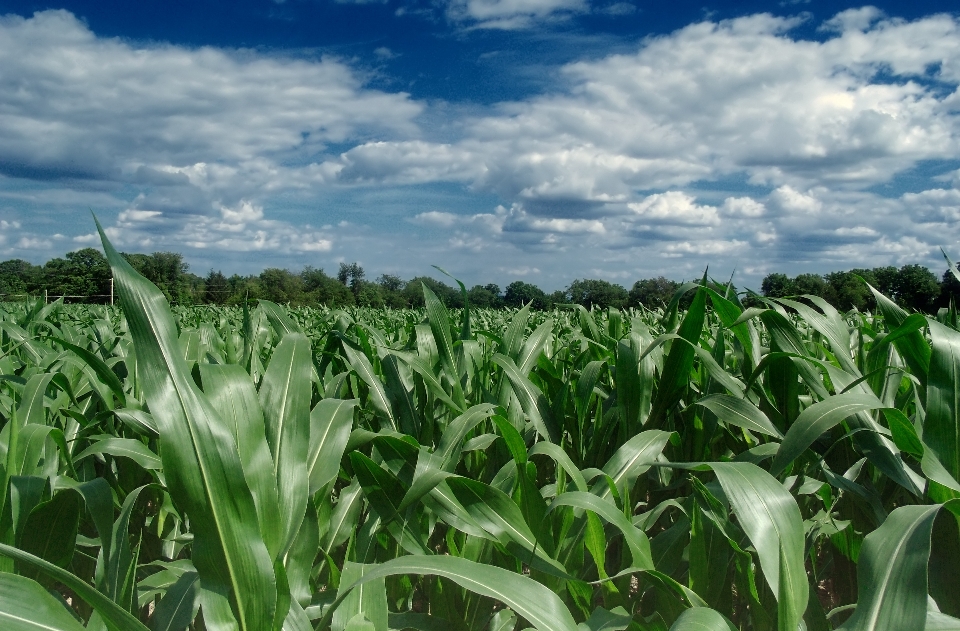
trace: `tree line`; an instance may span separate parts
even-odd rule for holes
[[[428,286],[449,308],[463,307],[463,292],[458,288],[426,275],[407,280],[387,273],[371,279],[358,263],[341,263],[335,275],[329,275],[322,269],[309,266],[298,272],[271,267],[256,275],[227,275],[212,269],[204,278],[192,273],[180,253],[157,252],[150,254],[122,254],[135,269],[160,288],[172,303],[187,305],[201,304],[236,305],[246,300],[264,299],[294,306],[361,306],[402,308],[423,306],[422,283]],[[761,295],[773,298],[805,294],[819,295],[841,309],[870,310],[875,303],[863,279],[907,308],[930,313],[949,302],[950,295],[960,294],[960,283],[947,270],[940,281],[930,270],[917,264],[900,267],[884,267],[790,277],[781,273],[768,274],[761,283]],[[662,276],[636,281],[631,288],[599,279],[576,279],[565,289],[548,293],[533,284],[517,280],[502,288],[495,284],[475,285],[466,291],[470,305],[483,308],[518,307],[531,302],[534,309],[549,309],[558,304],[580,304],[588,308],[666,307],[681,284]],[[84,296],[83,302],[109,302],[111,271],[104,256],[97,249],[85,248],[37,265],[17,259],[0,262],[0,301],[36,297]],[[753,304],[759,300],[748,295],[746,302]]]

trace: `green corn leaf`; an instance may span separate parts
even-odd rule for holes
[[[89,366],[103,384],[107,386],[112,394],[116,397],[122,407],[126,407],[126,396],[120,381],[114,372],[95,354],[84,348],[80,347],[60,338],[54,337],[53,340],[71,351],[77,355],[84,361],[85,365]],[[113,402],[106,401],[109,405]]]
[[[923,441],[936,455],[940,462],[953,478],[960,480],[960,423],[957,418],[960,413],[960,333],[930,319],[931,346],[930,367],[927,388],[926,415],[923,426]]]
[[[764,577],[778,601],[778,630],[783,631],[795,631],[808,604],[808,584],[804,563],[804,534],[802,517],[796,501],[773,476],[752,463],[710,463],[741,526],[757,552]]]
[[[80,598],[96,610],[111,631],[148,631],[146,627],[122,607],[78,577],[63,569],[38,557],[8,545],[0,544],[0,554],[4,555],[22,563],[35,567],[73,591]]]
[[[552,319],[547,318],[524,342],[516,357],[512,357],[521,375],[527,377],[534,366],[535,366],[545,344],[547,344],[553,333],[554,323]]]
[[[157,605],[151,620],[151,631],[184,631],[193,620],[199,608],[199,597],[200,589],[199,578],[196,572],[184,572],[166,592],[164,596]]]
[[[503,603],[529,622],[540,631],[578,631],[578,627],[560,598],[548,588],[527,577],[494,566],[481,564],[454,556],[407,556],[383,562],[364,574],[363,578],[342,590],[347,593],[361,584],[389,576],[404,574],[423,575],[438,575],[453,581],[471,592],[492,598]],[[342,601],[344,596],[339,593],[337,598],[318,625],[322,629],[327,619]]]
[[[223,594],[232,594],[239,622],[243,631],[261,631],[272,628],[276,606],[276,581],[270,557],[259,531],[255,505],[245,479],[234,438],[207,398],[200,392],[181,360],[175,324],[163,294],[133,269],[113,247],[98,224],[104,249],[110,264],[137,353],[140,382],[161,436],[161,456],[170,493],[190,517],[194,537],[193,560],[205,588]]]
[[[701,399],[695,404],[703,406],[715,413],[719,419],[725,423],[777,438],[783,438],[782,434],[771,422],[764,413],[749,401],[724,394],[712,394]]]
[[[333,616],[331,631],[347,631],[351,629],[366,629],[380,631],[387,631],[388,622],[387,599],[384,577],[361,583],[354,589],[350,587],[378,566],[354,563],[348,561],[344,565],[341,577],[341,588],[337,594],[345,596]],[[368,626],[355,622],[359,616]]]
[[[554,459],[559,467],[563,469],[570,478],[577,491],[586,491],[588,487],[583,475],[563,449],[556,445],[542,441],[533,445],[528,452],[530,456],[542,454]]]
[[[452,397],[455,404],[462,409],[467,408],[460,380],[461,371],[455,357],[450,327],[450,319],[447,311],[443,304],[429,287],[423,284],[424,299],[431,331],[436,342],[442,366],[452,390]]]
[[[353,421],[353,412],[357,404],[357,400],[345,400],[328,398],[317,403],[310,415],[310,445],[307,457],[307,465],[309,480],[309,492],[311,496],[334,480],[339,472],[341,461],[351,432]]]
[[[589,510],[617,528],[623,535],[632,556],[632,567],[637,569],[650,570],[655,569],[651,553],[650,542],[645,533],[634,526],[630,521],[612,502],[602,499],[591,493],[579,492],[567,492],[557,497],[551,506],[550,511],[560,506],[569,506]]]
[[[96,454],[105,454],[115,457],[124,457],[134,461],[143,468],[149,470],[160,470],[162,466],[161,458],[141,442],[133,439],[119,438],[108,438],[96,442],[74,457],[74,463]]]
[[[617,607],[612,610],[607,610],[601,607],[597,607],[586,621],[580,624],[579,627],[582,631],[621,631],[628,628],[632,624],[633,617],[621,607]]]
[[[649,470],[663,450],[672,433],[660,430],[647,430],[633,437],[618,449],[602,468],[603,473],[607,474],[616,488],[620,490],[621,496],[633,487],[638,477]],[[594,492],[601,497],[608,497],[611,493],[610,488],[605,483],[595,487]]]
[[[525,376],[521,372],[510,358],[500,354],[495,354],[492,361],[500,366],[509,380],[525,414],[530,418],[539,433],[547,440],[554,443],[559,442],[560,432],[553,419],[548,401],[541,391]]]
[[[735,627],[720,613],[712,609],[704,607],[694,607],[683,612],[670,627],[670,631],[735,631]]]
[[[301,327],[294,322],[283,308],[276,304],[268,300],[260,299],[257,304],[262,310],[273,327],[278,337],[282,337],[288,334],[295,333],[303,333]]]
[[[446,483],[466,513],[474,522],[499,541],[509,552],[522,561],[538,569],[563,578],[568,576],[565,568],[558,562],[551,558],[524,519],[521,510],[511,498],[501,491],[481,482],[459,477],[451,477]]]
[[[706,294],[702,287],[696,293],[689,309],[680,324],[677,334],[690,344],[674,343],[664,363],[658,390],[654,400],[648,423],[654,429],[660,427],[669,408],[673,407],[689,383],[695,354],[693,346],[698,346],[705,319]]]
[[[256,389],[248,373],[240,365],[201,363],[199,366],[204,392],[225,423],[236,443],[244,476],[253,498],[257,514],[261,535],[271,556],[275,558],[280,554],[282,535],[277,478],[274,472],[274,462],[267,442],[264,416]]]
[[[266,438],[271,452],[278,493],[281,535],[280,555],[285,554],[299,530],[307,502],[308,484],[307,456],[310,438],[310,419],[312,354],[309,341],[303,334],[287,333],[275,349],[260,386],[259,399],[264,415]]]
[[[830,397],[807,408],[799,415],[784,437],[780,448],[771,465],[771,473],[777,475],[781,472],[822,434],[831,429],[848,417],[862,411],[884,408],[884,404],[874,395],[863,392],[852,391]]]
[[[903,506],[893,511],[879,528],[867,535],[860,549],[857,569],[858,581],[858,602],[853,614],[837,631],[877,631],[889,629],[923,629],[927,616],[927,566],[930,553],[930,542],[934,521],[942,505],[927,506]]]
[[[52,499],[38,504],[32,509],[23,526],[18,543],[18,548],[65,569],[73,559],[81,508],[80,495],[69,490],[64,490],[54,495]],[[46,583],[39,570],[31,566],[18,567],[18,574]]]
[[[84,631],[84,627],[67,609],[64,605],[52,596],[40,585],[31,579],[0,571],[0,626],[6,631]]]
[[[396,430],[396,422],[391,403],[385,391],[383,383],[377,375],[370,361],[364,353],[353,348],[348,342],[344,341],[343,350],[351,367],[369,388],[369,401],[389,422],[392,429]]]

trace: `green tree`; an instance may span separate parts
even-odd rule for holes
[[[482,308],[497,308],[501,306],[502,299],[500,295],[500,290],[498,286],[493,284],[489,284],[485,286],[475,285],[468,292],[468,299],[473,307]]]
[[[805,273],[795,277],[792,282],[794,290],[797,295],[814,295],[820,297],[825,297],[828,292],[828,285],[823,276],[817,274]]]
[[[860,311],[867,311],[874,308],[875,302],[869,288],[866,283],[874,284],[875,280],[870,270],[853,270],[842,272],[834,272],[826,274],[824,278],[828,286],[825,298],[838,309],[842,311],[847,311],[855,308]]]
[[[42,275],[42,268],[20,259],[8,260],[0,263],[0,301],[11,299],[22,299],[23,295],[37,291]]]
[[[109,285],[111,273],[105,257],[97,249],[85,248],[77,251],[67,253],[64,258],[53,258],[43,266],[43,282],[50,296],[97,296],[92,299],[97,302],[109,302]]]
[[[415,307],[424,307],[424,301],[421,283],[430,288],[444,304],[448,308],[463,308],[463,300],[459,289],[455,289],[438,280],[428,277],[422,276],[418,276],[407,282],[402,292],[409,305]]]
[[[136,253],[123,255],[135,269],[158,287],[170,301],[179,304],[191,304],[198,300],[200,296],[194,296],[194,283],[189,274],[189,266],[184,260],[182,254],[173,252],[155,252],[149,255]]]
[[[767,275],[762,281],[761,286],[761,290],[764,296],[771,298],[779,298],[794,295],[796,292],[792,281],[789,277],[782,273],[773,273]]]
[[[348,287],[328,275],[321,269],[308,266],[300,274],[304,289],[309,295],[310,302],[339,307],[354,305],[356,301],[354,296]]]
[[[222,305],[226,303],[233,292],[230,283],[220,270],[216,271],[211,269],[204,281],[204,301],[208,303]]]
[[[935,313],[937,300],[941,292],[940,284],[935,275],[927,268],[918,264],[913,264],[901,266],[896,279],[896,301],[905,308],[924,313]]]
[[[648,309],[665,308],[670,302],[673,296],[680,286],[677,282],[670,280],[663,276],[655,278],[639,280],[635,282],[628,295],[628,305],[636,307],[642,305]]]
[[[582,305],[588,309],[594,308],[605,309],[612,307],[619,308],[626,305],[628,298],[628,291],[620,285],[611,283],[601,279],[577,279],[572,282],[566,292],[573,303]]]
[[[286,269],[274,268],[269,268],[260,273],[259,278],[262,289],[262,298],[266,299],[279,304],[289,304],[295,306],[304,305],[304,288],[302,278]]]
[[[377,283],[380,287],[383,293],[385,305],[392,308],[404,308],[409,306],[406,298],[402,293],[406,283],[398,276],[390,274],[383,274],[377,279]]]
[[[535,285],[521,281],[514,281],[507,286],[504,295],[504,303],[509,306],[514,307],[521,307],[526,304],[531,302],[534,309],[546,309],[548,305],[547,295],[540,288]]]

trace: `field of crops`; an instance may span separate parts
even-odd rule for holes
[[[289,309],[264,301],[246,308],[169,308],[160,292],[130,268],[103,238],[122,307],[5,304],[0,320],[0,630],[319,630],[598,631],[771,629],[779,631],[960,629],[960,340],[954,311],[937,318],[907,313],[878,294],[877,314],[839,313],[820,298],[768,301],[764,308],[743,309],[735,292],[704,283],[684,286],[666,312],[483,310],[449,312],[426,287],[424,311]]]

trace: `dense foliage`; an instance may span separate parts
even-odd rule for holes
[[[262,299],[256,307],[175,307],[104,241],[123,308],[24,302],[4,305],[0,318],[0,618],[3,629],[195,629],[383,631],[395,629],[598,631],[773,629],[959,629],[960,507],[960,334],[953,308],[935,318],[909,313],[877,292],[877,313],[840,313],[819,297],[769,300],[746,310],[733,290],[702,283],[685,284],[662,310],[448,310],[426,284],[420,284],[423,309],[287,308]]]
[[[213,269],[204,278],[191,273],[181,254],[166,252],[149,254],[121,254],[134,269],[157,286],[170,302],[177,305],[237,305],[261,299],[290,306],[303,306],[419,308],[424,306],[422,287],[425,283],[447,308],[462,308],[467,303],[476,308],[518,308],[529,304],[534,310],[549,310],[561,304],[578,304],[590,309],[665,308],[682,284],[664,277],[637,280],[630,289],[601,279],[576,279],[566,288],[548,294],[535,284],[517,280],[502,289],[496,284],[475,285],[464,292],[432,277],[417,277],[406,281],[395,275],[383,274],[372,281],[358,263],[341,263],[335,278],[310,265],[299,272],[271,267],[254,276],[226,275]],[[782,273],[768,274],[762,281],[761,292],[764,297],[780,298],[806,294],[822,297],[839,309],[867,311],[877,307],[866,282],[906,309],[930,313],[948,305],[951,297],[960,294],[960,284],[948,270],[940,280],[926,267],[914,265],[853,270],[822,275],[802,274],[792,278]],[[0,300],[66,296],[66,302],[110,303],[110,269],[105,257],[95,249],[85,248],[37,266],[21,260],[0,261]],[[746,298],[744,304],[754,306],[754,298]]]

